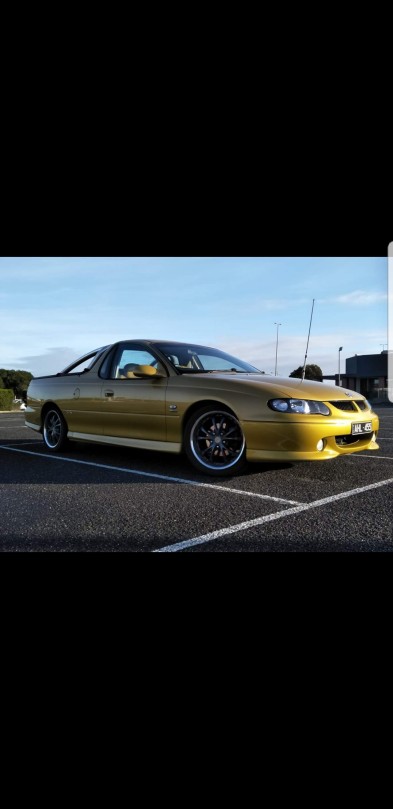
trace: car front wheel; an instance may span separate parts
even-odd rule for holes
[[[238,473],[246,464],[246,443],[241,427],[235,416],[224,409],[216,409],[208,406],[193,414],[186,427],[184,448],[188,458],[195,468],[209,475],[226,476]]]
[[[57,409],[53,408],[46,413],[43,426],[43,437],[45,445],[49,450],[54,452],[59,451],[65,447],[67,442],[67,425],[61,413]]]

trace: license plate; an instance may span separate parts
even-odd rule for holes
[[[351,433],[353,435],[363,434],[367,434],[372,432],[372,422],[363,422],[361,423],[354,423],[352,424]]]

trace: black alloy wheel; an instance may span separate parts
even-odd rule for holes
[[[210,405],[193,414],[186,427],[185,434],[185,451],[193,466],[207,475],[226,476],[238,473],[246,464],[246,447],[245,438],[238,420],[235,416],[224,409],[213,409]]]
[[[67,442],[67,425],[60,411],[55,408],[52,408],[46,413],[43,426],[43,437],[46,447],[53,452],[59,451],[65,447]]]

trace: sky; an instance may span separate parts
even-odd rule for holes
[[[325,375],[338,373],[338,350],[341,345],[340,370],[345,373],[345,359],[354,355],[379,353],[387,347],[387,257],[20,257],[0,257],[0,368],[28,370],[35,376],[56,373],[89,350],[125,339],[145,338],[185,341],[220,348],[269,373],[275,373],[277,352],[277,375],[286,376],[304,363],[313,301],[314,305],[307,361],[319,365]]]

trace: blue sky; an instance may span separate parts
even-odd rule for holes
[[[82,257],[1,257],[0,262],[0,312],[1,322],[0,367],[29,370],[35,375],[55,373],[88,350],[126,338],[161,338],[194,342],[218,347],[244,359],[263,370],[274,373],[277,330],[275,323],[279,322],[277,372],[286,376],[304,361],[313,297],[315,301],[307,362],[319,364],[325,375],[338,372],[338,349],[341,345],[341,371],[345,371],[345,358],[357,354],[380,353],[387,345],[387,258],[271,257]]]

